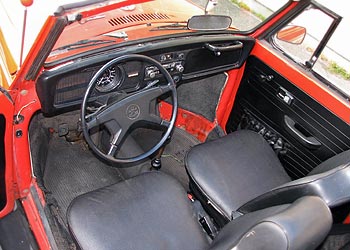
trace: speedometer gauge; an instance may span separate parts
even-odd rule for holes
[[[111,66],[111,67],[105,70],[102,75],[99,79],[97,79],[96,89],[100,92],[108,92],[116,88],[121,84],[124,77],[123,76],[123,72],[121,68],[117,66]]]

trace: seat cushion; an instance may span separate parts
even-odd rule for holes
[[[195,146],[191,149],[186,158],[186,167],[189,175],[194,184],[200,191],[221,214],[230,220],[232,215],[232,211],[236,211],[240,207],[247,202],[268,191],[291,180],[285,171],[274,152],[261,135],[249,130],[239,130],[221,138]]]
[[[350,150],[347,150],[332,157],[323,162],[313,169],[308,175],[309,176],[317,174],[323,173],[330,170],[345,164],[345,165],[349,163],[350,163]]]
[[[311,250],[316,248],[323,241],[330,230],[332,223],[332,215],[326,203],[321,198],[313,196],[305,196],[293,202],[294,203],[271,207],[245,214],[230,222],[222,229],[214,240],[211,245],[211,250],[228,249],[263,249],[276,250],[289,249],[287,250],[306,249]]]
[[[85,250],[90,249],[162,249],[208,249],[209,244],[201,227],[197,221],[195,213],[192,209],[191,203],[188,199],[186,192],[178,181],[160,172],[152,171],[140,175],[130,179],[77,197],[71,204],[68,210],[68,223],[72,234],[81,248]]]
[[[317,196],[323,199],[331,209],[349,202],[350,200],[350,195],[349,191],[350,187],[350,163],[347,164],[341,165],[324,172],[304,177],[287,183],[275,188],[252,200],[240,207],[239,211],[242,213],[248,213],[252,211],[259,210],[264,208],[281,204],[290,203],[303,196]]]

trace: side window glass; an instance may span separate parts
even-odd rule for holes
[[[341,27],[346,24],[341,23],[333,33],[329,33],[332,29],[336,22],[337,14],[331,15],[314,5],[311,5],[289,23],[282,28],[273,36],[272,41],[283,53],[299,64],[307,68],[311,68],[311,70],[320,80],[340,93],[344,96],[350,97],[350,53],[342,51],[345,47],[338,46],[340,38],[344,40],[344,31],[341,35]],[[331,34],[329,41],[326,37]]]
[[[335,86],[335,88],[339,90],[343,93],[350,98],[350,50],[349,41],[347,37],[348,30],[350,26],[350,15],[344,16],[342,20],[330,39],[326,46],[322,52],[321,57],[316,62],[313,70]]]
[[[311,7],[303,12],[298,16],[291,22],[286,26],[276,33],[276,37],[274,40],[275,44],[297,62],[304,65],[309,61],[318,46],[332,23],[334,20],[321,11],[310,6]],[[315,25],[315,20],[322,20],[323,25]]]

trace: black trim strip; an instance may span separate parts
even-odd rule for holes
[[[52,250],[58,250],[58,247],[54,238],[53,232],[52,232],[47,218],[43,207],[41,204],[38,194],[33,185],[30,189],[30,191],[33,197],[33,200],[37,208],[44,227],[44,229],[45,231]]]
[[[311,68],[312,68],[318,59],[321,54],[323,50],[326,46],[329,40],[338,26],[342,19],[342,17],[333,12],[327,8],[313,1],[312,2],[312,3],[315,7],[323,12],[327,15],[334,19],[332,23],[329,27],[326,33],[315,50],[309,61],[305,62],[306,67]]]
[[[6,181],[5,176],[6,166],[5,147],[6,143],[5,141],[6,119],[4,115],[0,113],[0,211],[6,206],[7,202],[6,191],[7,193],[6,186]],[[9,122],[11,121],[6,121]]]
[[[66,18],[57,18],[57,20],[54,26],[47,36],[48,38],[44,43],[44,45],[38,54],[35,58],[28,72],[25,77],[25,80],[35,80],[40,70],[51,51],[57,40],[57,39],[64,29],[68,22],[67,22]]]
[[[58,7],[54,14],[56,16],[62,16],[66,14],[66,12],[77,8],[81,8],[86,7],[90,5],[95,4],[106,2],[109,2],[106,0],[84,0],[86,1],[81,1],[79,2],[66,4]]]

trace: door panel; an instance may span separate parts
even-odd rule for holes
[[[229,121],[226,127],[226,131],[231,132],[240,128],[246,128],[254,130],[262,134],[275,150],[284,166],[291,177],[295,179],[304,176],[320,163],[328,158],[346,150],[350,149],[350,126],[281,75],[256,57],[252,56],[247,61],[245,73],[243,77]]]

